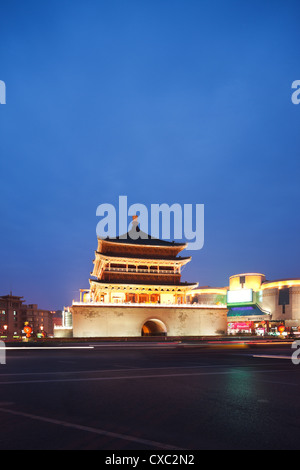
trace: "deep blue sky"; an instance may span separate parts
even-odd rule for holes
[[[291,82],[300,79],[300,1],[254,0],[108,0],[63,1],[0,0],[0,78],[7,84],[7,104],[0,107],[0,210],[1,232],[0,294],[11,291],[44,308],[59,309],[71,303],[78,289],[87,287],[96,245],[96,208],[101,202],[116,203],[119,195],[127,195],[130,203],[205,203],[205,247],[200,252],[192,252],[193,260],[183,273],[183,280],[196,281],[201,285],[227,286],[229,276],[241,272],[264,272],[269,279],[300,277],[300,107],[291,103]]]

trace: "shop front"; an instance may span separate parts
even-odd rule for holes
[[[239,289],[234,285],[235,277],[231,278],[231,287],[237,288],[234,290],[229,290],[227,294],[228,316],[228,334],[233,335],[251,335],[264,336],[268,334],[270,330],[270,324],[271,316],[269,312],[262,309],[263,308],[259,305],[260,297],[260,292],[255,292],[252,287],[254,277],[254,281],[258,275],[250,275],[246,276],[238,276],[238,280],[243,287],[247,280],[251,287],[247,286]]]
[[[227,315],[228,321],[228,335],[246,335],[267,336],[265,335],[274,336],[285,336],[288,332],[288,328],[286,328],[284,321],[280,320],[277,321],[273,320],[271,315],[264,311],[257,305],[250,306],[230,307]]]
[[[257,318],[254,320],[236,319],[232,319],[228,318],[228,335],[241,335],[270,336],[285,336],[287,333],[284,322],[266,320],[262,320]]]
[[[250,321],[229,321],[228,324],[228,335],[233,335],[252,334],[252,322]]]

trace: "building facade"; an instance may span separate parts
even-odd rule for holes
[[[59,316],[57,311],[56,313],[56,317],[54,321],[54,337],[57,338],[71,338],[73,335],[73,331],[72,314],[69,307],[66,308],[65,308],[61,311],[59,311]]]
[[[220,291],[212,288],[202,289],[197,289],[198,294],[193,296],[196,302],[211,302],[216,305],[217,301],[227,305],[228,309],[228,334],[235,334],[241,333],[254,334],[276,334],[279,327],[284,326],[287,332],[300,330],[300,279],[286,279],[271,281],[267,280],[265,274],[255,273],[246,273],[231,276],[229,280],[229,286]]]
[[[52,312],[39,309],[36,304],[26,305],[24,303],[23,297],[19,297],[12,294],[0,297],[0,336],[4,338],[18,338],[24,336],[24,326],[26,322],[28,322],[33,331],[33,335],[45,334],[50,336],[53,335],[53,323]]]

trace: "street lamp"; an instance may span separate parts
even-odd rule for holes
[[[3,335],[4,337],[8,338],[8,325],[6,324],[4,325],[3,326]]]

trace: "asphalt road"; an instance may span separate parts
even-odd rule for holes
[[[91,343],[91,349],[29,349],[7,350],[6,365],[0,365],[0,417],[1,423],[0,450],[94,449],[117,450],[144,450],[261,449],[287,450],[300,448],[299,432],[300,422],[300,366],[294,365],[290,358],[292,351],[290,345],[230,349],[220,348],[200,348],[194,345],[150,344],[120,344],[112,345]]]

